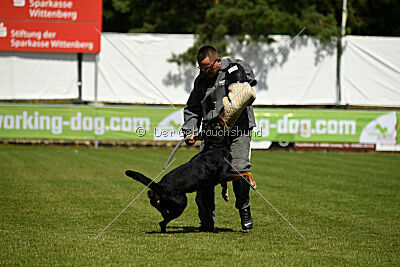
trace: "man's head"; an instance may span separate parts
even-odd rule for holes
[[[219,71],[221,68],[221,59],[217,51],[214,47],[210,46],[204,46],[199,49],[197,56],[197,60],[199,67],[209,78],[213,78]]]

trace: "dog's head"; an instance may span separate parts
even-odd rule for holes
[[[150,200],[150,204],[160,212],[164,219],[170,212],[168,203],[169,202],[164,199],[162,199],[160,195],[158,193],[151,190],[149,190],[148,193],[148,197]]]
[[[205,143],[206,147],[216,147],[220,146],[219,147],[223,146],[228,147],[230,144],[229,132],[228,127],[222,116],[219,116],[212,119],[207,123],[202,132],[202,137]]]
[[[157,192],[150,190],[148,192],[148,196],[150,200],[150,204],[160,212],[163,218],[171,220],[178,217],[182,214],[185,209],[187,205],[187,199],[185,194],[160,194]],[[165,231],[165,225],[163,226],[160,224],[162,231]]]
[[[207,130],[213,130],[217,131],[222,130],[228,130],[228,127],[223,117],[221,116],[219,116],[214,118],[209,121],[206,127]]]

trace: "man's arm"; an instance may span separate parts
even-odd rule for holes
[[[184,134],[185,137],[189,135],[191,135],[192,138],[186,142],[189,146],[195,143],[194,139],[194,134],[198,132],[199,130],[202,119],[201,102],[201,97],[195,85],[195,87],[191,93],[184,109],[184,122],[182,126],[182,130]]]

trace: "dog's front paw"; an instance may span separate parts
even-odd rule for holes
[[[228,184],[227,182],[223,182],[221,183],[222,189],[221,194],[223,199],[227,202],[229,201],[228,188]]]
[[[223,199],[227,202],[229,202],[229,194],[228,196],[227,192],[222,191],[222,193],[221,194]]]

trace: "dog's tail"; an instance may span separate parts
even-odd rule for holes
[[[142,183],[147,186],[152,190],[160,194],[161,194],[163,190],[162,186],[158,184],[149,178],[142,174],[141,173],[129,170],[128,170],[124,173],[128,176]]]

